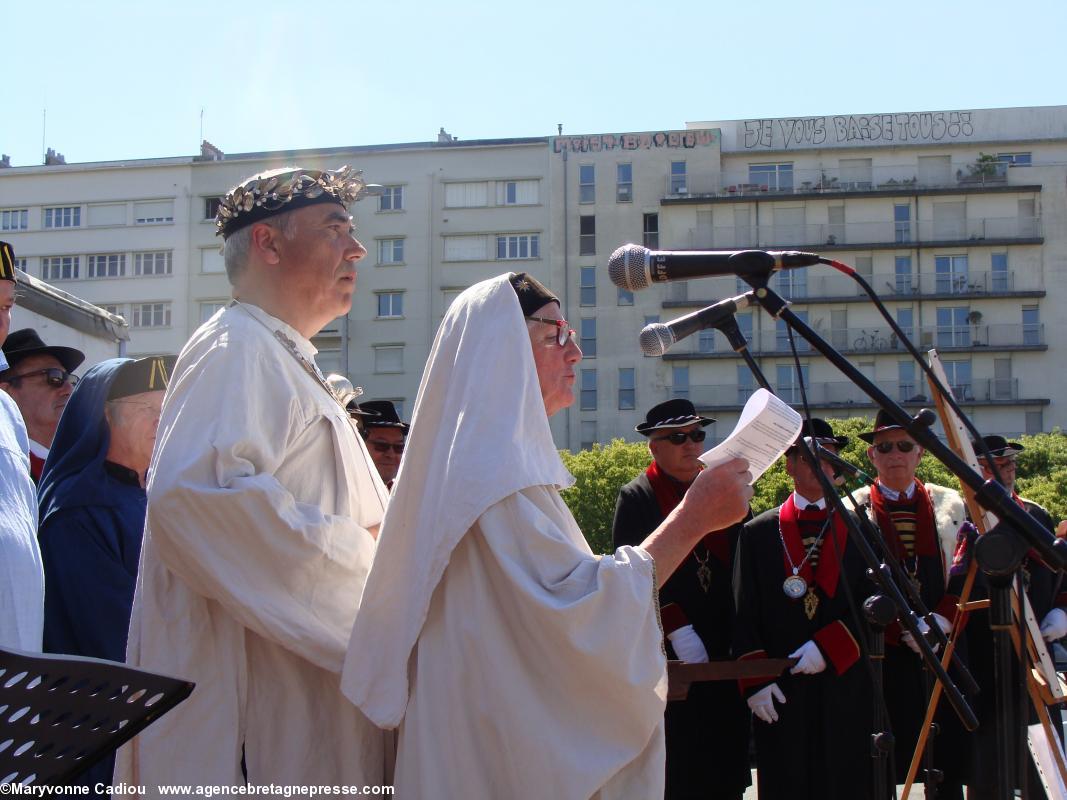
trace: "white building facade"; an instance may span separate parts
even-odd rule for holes
[[[447,305],[465,287],[500,272],[527,270],[557,291],[584,348],[575,405],[552,421],[559,446],[573,449],[617,437],[629,438],[649,407],[672,396],[687,396],[718,421],[711,436],[726,435],[755,384],[746,366],[716,330],[694,335],[659,358],[641,356],[637,336],[645,323],[673,318],[748,288],[730,276],[667,284],[630,294],[610,284],[606,265],[613,250],[627,241],[662,249],[798,248],[821,253],[852,265],[869,281],[918,346],[939,348],[964,407],[986,433],[1017,434],[1064,427],[1061,314],[1055,313],[1067,264],[1067,106],[862,116],[690,123],[687,130],[499,140],[454,141],[256,154],[223,155],[206,144],[201,156],[115,163],[0,168],[0,237],[13,243],[22,268],[131,322],[130,355],[178,351],[194,329],[230,298],[213,221],[215,199],[245,176],[288,163],[328,169],[350,162],[385,190],[355,207],[358,234],[370,253],[360,267],[354,309],[316,338],[323,370],[345,372],[373,398],[392,398],[409,415],[433,335]],[[915,410],[930,401],[919,372],[855,285],[827,267],[783,272],[771,282],[801,316],[889,394]],[[761,368],[786,400],[800,399],[784,332],[764,311],[753,309],[737,317]],[[810,403],[823,416],[873,415],[875,408],[822,357],[805,350],[802,361]]]

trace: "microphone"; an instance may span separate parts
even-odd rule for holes
[[[643,289],[655,283],[723,275],[735,275],[740,276],[815,265],[821,263],[817,254],[795,251],[773,251],[751,250],[729,251],[654,251],[636,244],[626,244],[615,251],[608,260],[609,277],[616,286],[631,291]]]
[[[834,466],[835,470],[835,476],[846,473],[852,478],[860,477],[867,483],[874,483],[874,479],[858,467],[843,459],[838,455],[816,443],[815,450],[818,458],[826,461]]]
[[[744,294],[722,300],[706,308],[686,315],[668,323],[652,323],[644,327],[640,334],[640,349],[646,356],[658,356],[663,354],[676,342],[698,331],[716,326],[730,318],[737,311],[756,304],[753,291]]]

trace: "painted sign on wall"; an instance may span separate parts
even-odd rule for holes
[[[970,110],[871,115],[857,115],[745,120],[743,145],[745,149],[784,149],[825,145],[835,146],[866,142],[885,143],[914,143],[958,140],[970,138],[975,133]]]
[[[703,129],[701,130],[665,131],[654,132],[552,137],[552,148],[554,153],[569,152],[595,152],[616,150],[686,149],[718,145],[720,133],[718,129]]]

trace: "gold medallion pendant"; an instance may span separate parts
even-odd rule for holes
[[[806,595],[804,598],[804,610],[806,615],[809,620],[813,619],[816,613],[820,601],[818,596],[815,591],[814,587],[809,587]]]
[[[704,593],[708,592],[710,588],[712,580],[712,572],[705,561],[699,563],[699,564],[696,574],[701,588]]]

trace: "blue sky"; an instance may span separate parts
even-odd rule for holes
[[[261,0],[255,3],[185,2],[12,2],[3,5],[4,55],[0,149],[18,166],[42,163],[42,110],[47,109],[46,143],[74,162],[183,155],[197,152],[203,108],[203,136],[226,152],[372,144],[432,140],[440,127],[463,139],[555,135],[557,122],[570,134],[680,128],[690,120],[1067,104],[1062,51],[1067,12],[1065,0],[1020,0],[1010,3],[899,0],[882,4],[823,0],[729,3],[701,0],[650,3],[616,2],[407,2],[396,0],[338,2]]]

